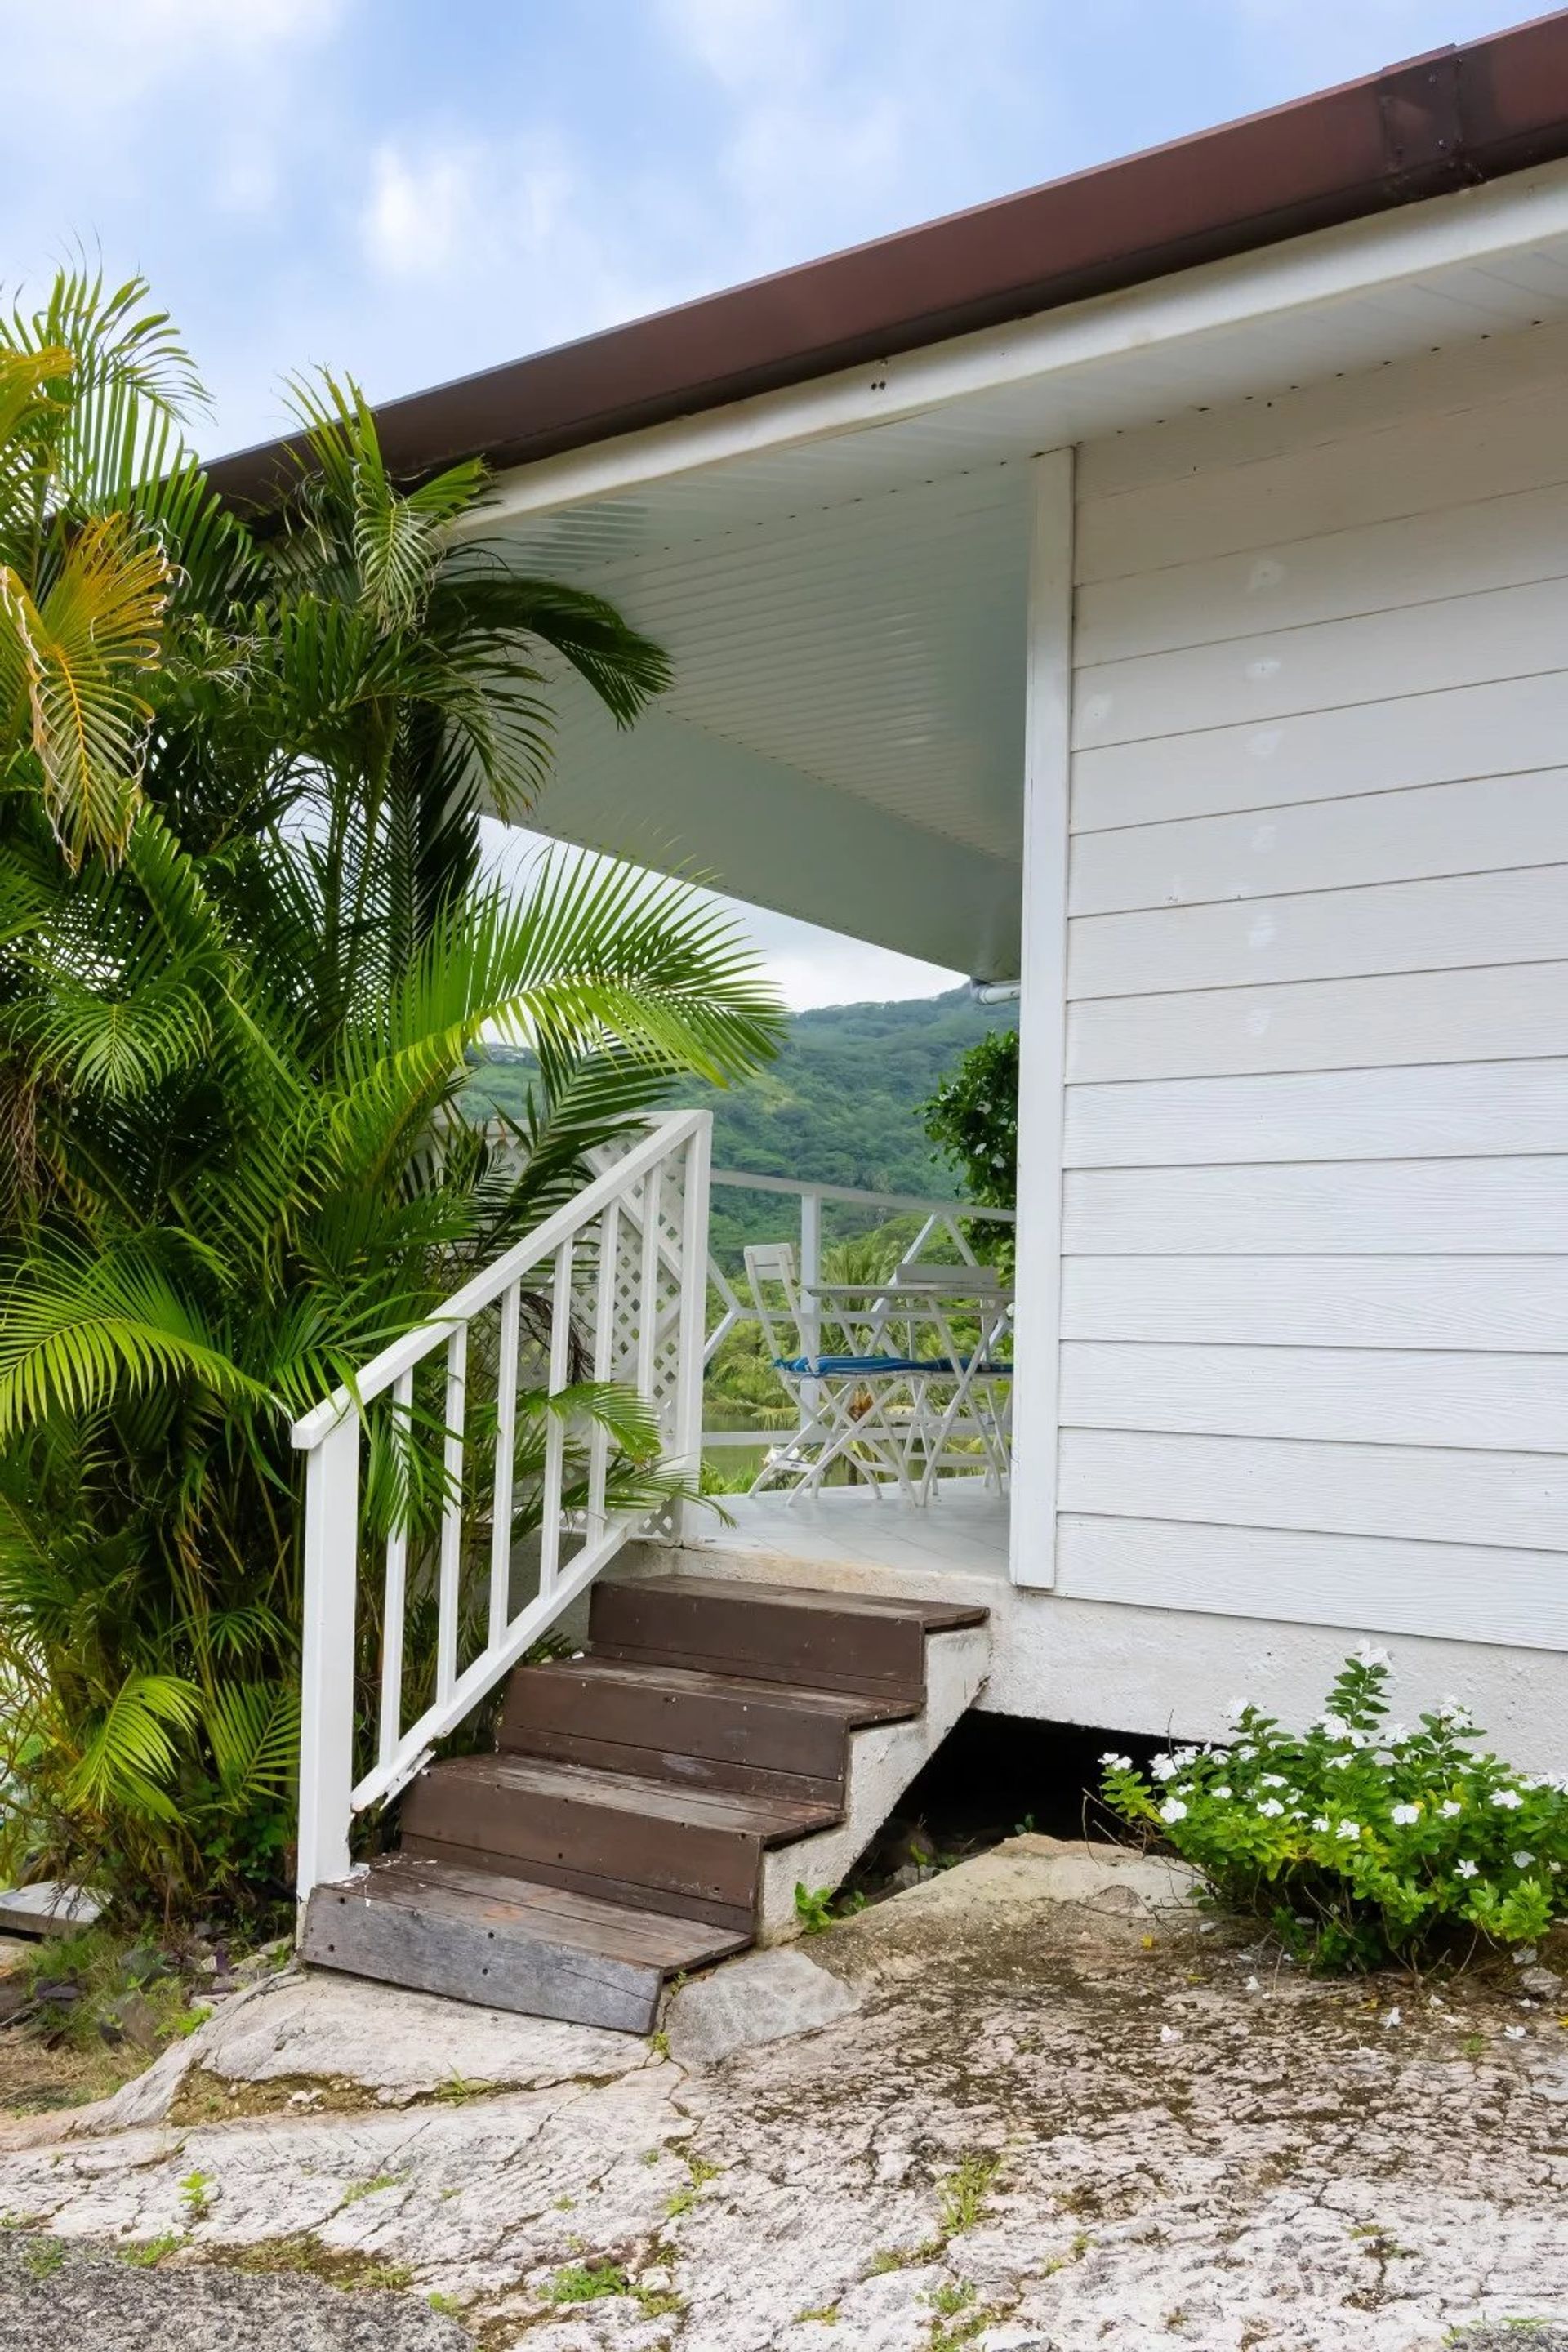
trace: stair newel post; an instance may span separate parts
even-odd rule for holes
[[[308,1454],[304,1537],[298,1895],[302,1904],[317,1885],[342,1877],[350,1868],[349,1835],[352,1813],[355,1611],[357,1573],[360,1416],[351,1406]]]
[[[705,1114],[686,1146],[680,1244],[680,1283],[678,1362],[671,1437],[674,1465],[695,1485],[700,1473],[706,1360],[705,1339],[707,1309],[711,1147],[711,1118]],[[691,1506],[680,1506],[682,1521]]]

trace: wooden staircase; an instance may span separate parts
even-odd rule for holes
[[[402,1850],[346,1879],[316,1887],[308,1906],[300,1950],[305,1961],[511,2010],[646,2032],[654,2025],[664,1979],[793,1929],[793,1883],[836,1884],[984,1677],[984,1609],[679,1576],[595,1586],[585,1656],[514,1671],[506,1696],[497,1753],[436,1763],[415,1782],[404,1801]]]

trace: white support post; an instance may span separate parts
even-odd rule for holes
[[[808,1186],[801,1192],[799,1280],[800,1286],[800,1326],[808,1359],[815,1361],[821,1350],[821,1313],[815,1291],[821,1278],[822,1215],[823,1201],[821,1192]],[[815,1419],[821,1406],[821,1383],[808,1380],[802,1383],[800,1392],[806,1427]]]
[[[302,1905],[316,1885],[345,1875],[350,1867],[349,1834],[352,1813],[354,1647],[360,1428],[358,1413],[351,1410],[310,1451],[307,1466],[304,1541],[298,1893]]]
[[[704,1345],[709,1272],[710,1177],[711,1152],[711,1121],[706,1116],[688,1144],[685,1160],[681,1230],[680,1294],[677,1379],[672,1433],[672,1455],[680,1471],[695,1483],[701,1469],[704,1388],[707,1358]],[[683,1502],[676,1516],[676,1535],[684,1538],[691,1506]]]
[[[1048,1587],[1056,1581],[1066,1007],[1067,907],[1072,653],[1074,457],[1071,448],[1048,452],[1033,460],[1034,500],[1026,642],[1026,761],[1023,850],[1014,1458],[1010,1537],[1010,1574],[1016,1583]]]

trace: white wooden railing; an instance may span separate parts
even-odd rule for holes
[[[709,1113],[663,1114],[574,1199],[453,1295],[435,1318],[394,1343],[292,1428],[292,1441],[307,1458],[299,1857],[300,1895],[348,1872],[353,1814],[395,1793],[632,1536],[647,1527],[646,1516],[615,1507],[609,1486],[610,1439],[602,1425],[588,1432],[585,1507],[569,1513],[562,1507],[567,1432],[559,1414],[545,1423],[537,1586],[531,1597],[513,1608],[514,1459],[523,1293],[544,1287],[527,1278],[548,1267],[548,1335],[539,1367],[551,1394],[567,1387],[574,1353],[586,1354],[593,1380],[633,1387],[658,1419],[663,1468],[696,1478],[700,1458],[710,1139]],[[409,1566],[406,1528],[387,1535],[381,1573],[382,1658],[374,1762],[356,1783],[353,1778],[355,1642],[361,1549],[361,1456],[366,1408],[384,1394],[405,1429],[412,1425],[416,1370],[429,1357],[445,1358],[434,1696],[411,1722],[403,1722]],[[463,1477],[471,1328],[479,1316],[498,1309],[493,1486],[484,1642],[472,1659],[458,1658],[465,1531]]]
[[[821,1278],[824,1203],[836,1202],[873,1209],[886,1215],[918,1214],[923,1222],[900,1255],[895,1272],[922,1257],[932,1240],[945,1236],[966,1264],[977,1263],[963,1224],[978,1221],[1008,1227],[1016,1223],[1016,1209],[976,1205],[715,1168],[710,1174],[713,1185],[795,1197],[798,1200],[797,1270],[803,1298],[803,1322],[810,1353],[817,1352],[809,1296]],[[704,1361],[710,1363],[724,1339],[738,1326],[759,1320],[753,1302],[739,1294],[717,1261],[710,1261],[709,1275],[721,1311],[706,1333]],[[775,1429],[705,1430],[701,1441],[703,1450],[751,1447],[788,1435]]]

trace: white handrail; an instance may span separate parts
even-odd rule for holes
[[[292,1444],[307,1454],[299,1858],[300,1896],[349,1871],[352,1816],[396,1792],[644,1523],[638,1511],[615,1506],[607,1434],[598,1424],[588,1430],[585,1507],[563,1506],[565,1426],[553,1415],[545,1426],[538,1591],[513,1615],[510,1587],[521,1282],[549,1261],[548,1392],[566,1388],[579,1320],[591,1333],[594,1380],[631,1385],[659,1421],[662,1468],[695,1478],[700,1465],[710,1115],[695,1110],[657,1116],[647,1133],[574,1199],[451,1296],[437,1314],[398,1339],[292,1426]],[[356,1615],[360,1572],[360,1453],[365,1405],[391,1390],[394,1414],[411,1415],[415,1368],[431,1356],[445,1356],[440,1534],[432,1557],[413,1562],[405,1527],[386,1536],[382,1617],[384,1642],[372,1769],[353,1783]],[[494,1469],[482,1649],[465,1664],[458,1656],[464,1550],[464,1428],[470,1379],[468,1337],[476,1316],[500,1302]],[[433,1699],[410,1724],[402,1722],[407,1610],[416,1571],[437,1601]],[[577,1550],[564,1558],[563,1537],[580,1538]]]

